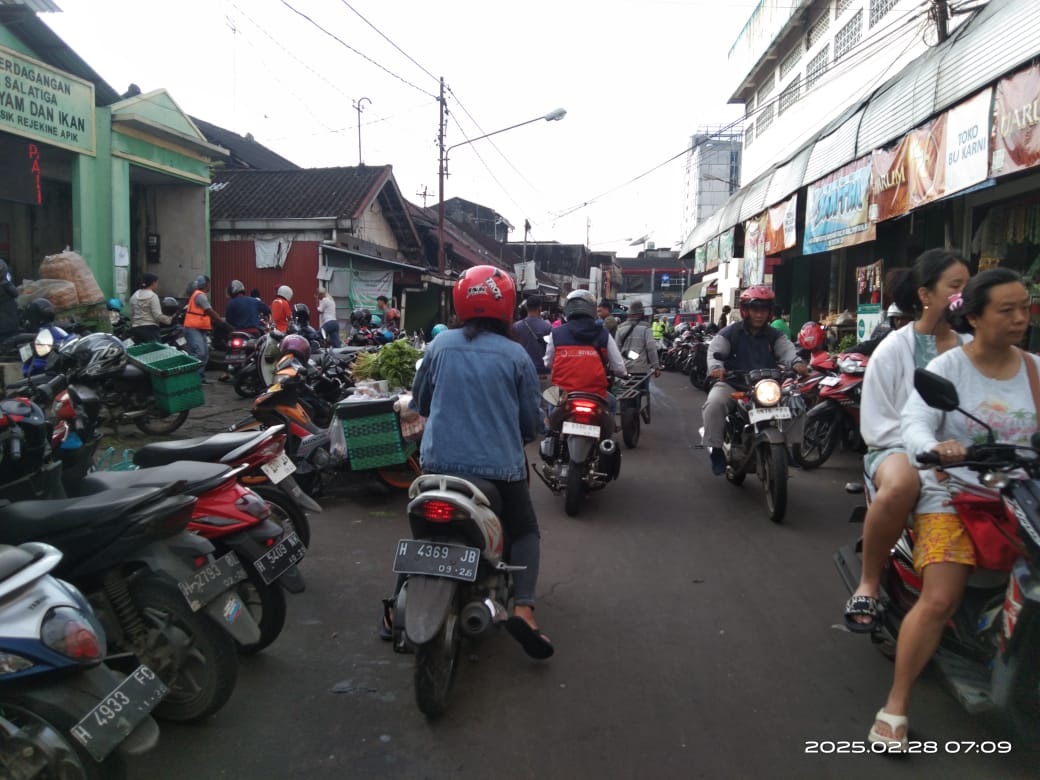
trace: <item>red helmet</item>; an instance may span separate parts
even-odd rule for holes
[[[489,318],[503,321],[507,326],[511,325],[516,304],[515,284],[512,279],[504,270],[487,265],[473,267],[464,272],[453,289],[453,304],[460,322],[475,318]]]
[[[303,336],[294,334],[284,337],[280,344],[280,353],[284,355],[292,353],[299,360],[305,364],[309,361],[311,354],[311,348],[309,340]]]
[[[826,339],[826,329],[821,325],[814,321],[808,321],[803,325],[798,334],[797,340],[800,346],[811,351],[816,351],[822,349]]]
[[[765,285],[754,285],[744,290],[739,297],[739,306],[741,317],[746,318],[749,314],[751,309],[756,308],[763,308],[772,309],[775,299],[775,295],[772,289]]]

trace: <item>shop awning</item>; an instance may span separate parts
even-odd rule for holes
[[[713,278],[692,285],[686,289],[681,300],[693,300],[715,294],[717,291],[717,278]]]

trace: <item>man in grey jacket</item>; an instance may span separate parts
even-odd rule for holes
[[[635,301],[629,307],[625,321],[618,326],[615,339],[630,373],[635,374],[646,374],[653,370],[655,378],[661,376],[656,342],[653,337],[650,326],[643,320],[644,307],[641,301]]]

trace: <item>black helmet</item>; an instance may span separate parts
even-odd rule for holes
[[[161,308],[163,313],[168,316],[175,314],[179,310],[180,305],[176,298],[168,296],[161,299]]]
[[[32,328],[36,328],[53,323],[55,319],[55,311],[53,306],[49,300],[45,298],[37,298],[31,302],[27,308],[26,316],[29,323]]]
[[[353,311],[350,318],[351,324],[355,327],[361,327],[370,325],[372,320],[371,312],[367,309],[362,308]]]
[[[567,297],[564,308],[564,314],[566,319],[585,317],[593,320],[597,316],[596,305],[596,300],[589,290],[579,289],[571,292]]]
[[[87,377],[102,377],[121,373],[127,362],[127,353],[123,342],[116,336],[106,333],[95,333],[79,338],[70,338],[62,346],[59,351],[62,356],[68,358],[72,365],[70,378]]]
[[[293,319],[299,326],[309,325],[310,321],[310,311],[308,306],[302,303],[293,304]]]

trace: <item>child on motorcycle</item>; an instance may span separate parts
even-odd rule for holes
[[[965,285],[962,297],[955,295],[949,304],[957,330],[974,331],[975,339],[958,349],[952,349],[930,361],[927,368],[956,384],[961,409],[991,426],[999,442],[1029,446],[1031,435],[1037,431],[1037,400],[1030,388],[1037,379],[1040,359],[1017,348],[1029,325],[1030,294],[1019,275],[1009,269],[996,268],[982,272]],[[888,743],[891,749],[907,749],[907,712],[912,684],[936,651],[945,625],[959,606],[969,575],[976,563],[975,547],[959,517],[950,511],[948,489],[933,470],[921,473],[920,498],[914,510],[914,564],[922,579],[921,595],[903,620],[897,641],[894,680],[884,707],[878,711],[867,740]],[[917,393],[912,393],[903,411],[903,438],[909,458],[931,450],[947,468],[966,458],[968,445],[986,441],[987,430],[964,414],[945,413],[927,406]]]

